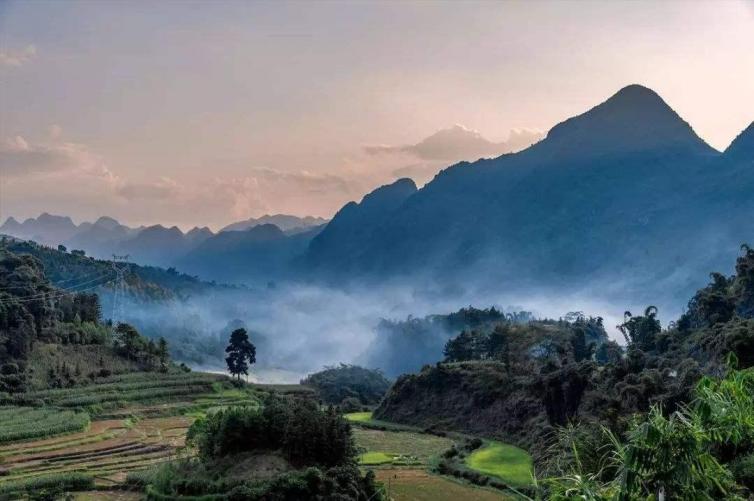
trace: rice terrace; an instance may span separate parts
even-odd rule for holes
[[[9,499],[49,495],[50,500],[67,491],[80,500],[108,499],[113,500],[143,499],[148,478],[161,464],[195,454],[186,444],[186,434],[194,420],[222,409],[239,406],[257,408],[267,394],[312,395],[313,389],[297,385],[236,385],[225,376],[197,373],[172,372],[167,374],[135,373],[107,377],[82,387],[33,391],[6,397],[6,405],[0,412],[0,498]],[[412,427],[373,420],[371,412],[357,412],[345,416],[354,426],[354,435],[362,468],[374,469],[389,498],[397,500],[451,500],[468,495],[481,500],[516,499],[514,491],[507,492],[473,484],[464,479],[470,473],[440,474],[437,470],[438,464],[447,453],[468,446],[470,438],[458,434],[428,433]],[[489,478],[509,480],[503,467]],[[491,461],[484,461],[484,468],[488,468]]]

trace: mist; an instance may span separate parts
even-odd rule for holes
[[[225,371],[224,350],[229,334],[234,328],[243,327],[249,331],[251,340],[257,347],[257,362],[251,369],[250,380],[272,383],[292,383],[325,366],[340,363],[364,363],[380,369],[385,362],[365,355],[381,343],[377,328],[383,320],[396,321],[454,312],[464,307],[486,308],[493,307],[504,312],[529,311],[536,318],[559,318],[569,312],[579,311],[588,316],[602,317],[609,336],[622,344],[623,339],[615,327],[622,322],[624,310],[641,311],[649,304],[658,305],[664,325],[677,319],[689,297],[678,292],[704,285],[706,276],[691,280],[691,274],[676,269],[662,282],[668,287],[652,287],[653,291],[664,290],[663,297],[650,298],[651,293],[638,294],[645,277],[593,280],[585,284],[551,287],[498,282],[494,286],[480,276],[464,281],[472,286],[447,285],[413,280],[385,285],[361,284],[340,287],[290,282],[267,288],[212,289],[211,293],[195,295],[182,300],[145,303],[129,299],[122,307],[123,317],[115,320],[130,322],[150,337],[166,336],[175,359],[186,363],[194,369]],[[447,338],[458,333],[438,332],[436,346],[418,357],[426,363],[434,363],[442,357],[441,348]],[[108,317],[113,299],[105,295],[103,299],[103,310]]]

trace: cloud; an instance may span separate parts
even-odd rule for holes
[[[144,182],[140,183],[124,182],[116,187],[116,194],[130,201],[137,200],[166,200],[180,195],[185,189],[174,180],[167,177],[162,177],[153,182]]]
[[[85,145],[67,142],[41,143],[30,144],[22,135],[4,139],[0,146],[0,171],[9,178],[19,178],[33,176],[40,176],[77,173],[88,176],[101,178],[110,183],[116,183],[117,179],[108,168],[103,159],[89,150]]]
[[[485,138],[477,131],[467,128],[459,123],[450,128],[441,130],[415,144],[394,146],[386,145],[369,145],[362,147],[366,153],[373,156],[391,154],[407,154],[423,160],[453,162],[464,160],[474,160],[484,157],[494,157],[502,154],[521,150],[540,140],[543,136],[542,132],[524,129],[512,129],[508,141],[494,142]]]
[[[36,47],[33,45],[29,45],[22,49],[0,49],[0,66],[13,67],[18,67],[23,65],[32,60],[36,55]]]

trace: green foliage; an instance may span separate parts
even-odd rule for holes
[[[28,479],[4,482],[0,486],[0,495],[17,495],[22,493],[33,494],[48,493],[53,499],[57,496],[69,491],[79,491],[90,490],[94,488],[94,479],[90,476],[83,473],[75,472],[67,473],[45,475]]]
[[[297,400],[290,402],[280,397],[270,396],[261,408],[235,407],[218,411],[196,422],[189,431],[188,438],[198,449],[201,456],[208,459],[255,450],[281,450],[290,462],[301,465],[321,465],[329,467],[353,462],[356,452],[349,423],[331,408],[325,411],[320,410],[316,404],[307,400]]]
[[[9,406],[11,407],[0,407],[0,444],[24,440],[49,437],[65,433],[82,431],[88,427],[90,423],[89,415],[83,412],[63,411],[57,409],[45,407],[38,408]]]
[[[229,373],[240,378],[240,374],[248,375],[249,364],[254,364],[256,361],[256,348],[249,340],[247,332],[243,327],[235,330],[231,333],[229,343],[225,350],[228,355],[226,361]]]
[[[317,392],[324,402],[331,405],[337,405],[348,404],[349,399],[354,399],[362,405],[374,405],[378,403],[389,388],[391,383],[380,371],[368,369],[354,365],[341,364],[340,366],[327,367],[322,371],[309,375],[301,381],[302,385],[315,387]],[[359,410],[352,402],[349,408],[343,410],[347,412],[354,412]]]
[[[189,499],[243,501],[275,501],[319,499],[350,501],[381,501],[385,498],[376,484],[374,474],[368,471],[364,476],[355,465],[345,465],[328,468],[313,466],[302,470],[283,473],[268,480],[242,479],[231,479],[221,475],[221,466],[188,460],[163,465],[152,475],[147,498],[155,500],[172,500],[179,497],[196,496]]]

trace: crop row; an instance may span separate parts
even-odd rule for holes
[[[87,428],[91,422],[88,414],[83,412],[66,411],[44,408],[37,409],[23,408],[14,408],[18,413],[15,419],[8,415],[0,424],[0,444],[17,441],[48,437],[65,433],[81,431]]]
[[[121,392],[108,392],[74,396],[54,402],[54,404],[63,407],[82,407],[110,402],[129,402],[154,399],[160,397],[168,397],[194,394],[204,391],[211,391],[211,385],[205,382],[198,382],[194,384],[174,387],[162,388],[150,388]]]
[[[4,498],[11,494],[18,494],[22,493],[39,494],[45,490],[54,492],[77,491],[89,490],[94,488],[94,481],[92,476],[78,472],[73,472],[69,473],[63,473],[41,476],[25,480],[5,482],[0,484],[0,495]]]
[[[181,375],[161,378],[157,377],[138,381],[126,382],[115,382],[100,384],[93,384],[79,387],[59,389],[52,389],[24,393],[24,397],[29,399],[56,400],[63,398],[75,396],[84,393],[88,394],[104,392],[119,391],[128,391],[158,387],[183,386],[187,385],[211,383],[217,381],[217,377],[204,375],[198,376]]]

